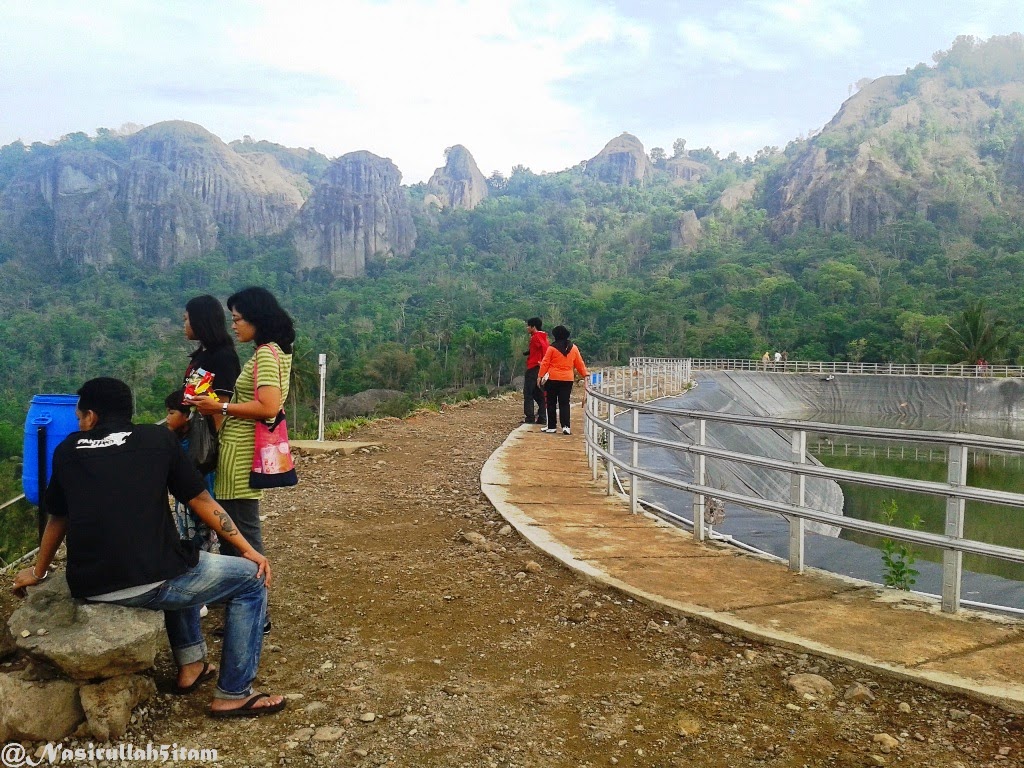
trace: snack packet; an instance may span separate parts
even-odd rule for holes
[[[185,382],[184,391],[184,398],[187,401],[196,397],[208,396],[218,401],[218,398],[212,387],[214,378],[214,374],[201,368],[197,368],[191,372]]]

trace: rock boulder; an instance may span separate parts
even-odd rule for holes
[[[294,225],[293,236],[300,267],[307,269],[322,267],[341,277],[359,277],[366,273],[366,262],[375,257],[384,259],[409,256],[415,244],[416,231],[406,193],[400,188],[401,174],[392,161],[365,151],[345,154],[331,165],[302,208]]]
[[[25,671],[0,674],[0,743],[24,740],[57,742],[70,735],[84,719],[77,684],[66,680],[39,680]]]
[[[162,612],[77,601],[72,598],[63,572],[56,572],[43,585],[29,589],[29,597],[10,617],[7,625],[15,637],[18,647],[33,657],[53,665],[74,680],[83,681],[129,674],[151,668],[158,651],[167,645]]]
[[[326,409],[328,418],[332,420],[351,418],[373,414],[379,404],[393,400],[406,397],[406,393],[400,391],[387,389],[371,389],[363,391],[351,396],[342,397],[337,400]]]
[[[639,139],[628,133],[624,133],[607,143],[599,154],[587,161],[585,175],[606,183],[622,186],[645,183],[652,176],[654,169]]]
[[[89,731],[97,740],[104,741],[116,740],[124,735],[135,707],[152,697],[156,692],[156,686],[151,678],[139,675],[124,675],[104,681],[98,684],[81,686],[80,693],[81,706],[88,724]]]
[[[672,238],[671,242],[674,249],[693,250],[699,243],[703,235],[703,227],[694,210],[689,210],[680,214],[676,229],[672,233]]]
[[[488,191],[486,180],[468,149],[461,145],[455,145],[446,150],[446,165],[436,169],[428,183],[428,187],[442,208],[471,210],[487,197]]]
[[[6,625],[0,625],[0,661],[3,661],[14,654],[17,650],[15,639],[8,629]]]

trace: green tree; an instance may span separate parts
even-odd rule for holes
[[[983,299],[972,302],[947,325],[940,343],[942,350],[953,364],[975,365],[980,358],[992,363],[1001,360],[1001,351],[1008,337],[1007,323],[1001,318],[993,318],[987,310]]]

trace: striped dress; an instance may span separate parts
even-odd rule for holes
[[[261,499],[263,491],[249,487],[249,478],[254,452],[255,420],[228,417],[224,419],[219,435],[219,457],[214,489],[216,499]],[[283,353],[277,344],[273,344],[278,354],[280,363],[268,346],[260,346],[256,354],[246,362],[236,381],[231,403],[252,402],[255,398],[253,375],[254,363],[257,368],[259,377],[258,386],[273,386],[281,388],[282,394],[281,403],[283,408],[289,392],[289,382],[293,355]]]

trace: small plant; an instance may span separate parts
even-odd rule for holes
[[[886,586],[902,590],[909,591],[916,582],[919,571],[912,567],[917,558],[917,554],[911,545],[905,542],[898,542],[884,537],[881,544],[884,581]],[[894,525],[898,512],[898,508],[895,500],[891,500],[882,510],[882,521],[888,525]],[[912,530],[917,530],[923,521],[919,515],[915,514],[906,526]]]
[[[334,440],[342,438],[349,433],[360,427],[370,423],[371,419],[364,417],[357,417],[329,423],[325,428],[325,438]]]

